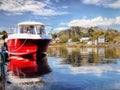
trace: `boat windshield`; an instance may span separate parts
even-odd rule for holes
[[[44,25],[38,25],[36,26],[37,34],[39,34],[40,36],[44,34],[45,34]]]
[[[21,25],[20,28],[20,33],[26,33],[35,34],[35,28],[34,30],[35,26],[33,25]]]
[[[46,35],[50,34],[52,29],[53,29],[53,27],[49,25],[35,24],[33,25],[19,25],[19,28],[18,33],[25,33],[34,34],[42,36],[42,35]]]

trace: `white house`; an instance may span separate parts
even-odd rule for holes
[[[105,36],[103,35],[101,36],[99,36],[98,39],[98,43],[105,43]]]
[[[69,43],[73,41],[72,40],[70,37],[68,40]]]
[[[85,42],[83,41],[87,42],[91,40],[93,38],[91,37],[82,37],[80,40],[80,42]]]

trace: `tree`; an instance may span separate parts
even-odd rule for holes
[[[0,33],[3,34],[8,33],[4,30]]]
[[[55,33],[56,34],[51,34],[53,39],[57,38],[57,34]]]

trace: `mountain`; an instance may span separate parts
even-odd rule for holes
[[[57,35],[55,36],[60,38],[62,42],[67,42],[70,37],[72,40],[73,41],[80,41],[78,40],[82,37],[92,37],[93,39],[94,40],[98,38],[98,36],[102,35],[106,36],[109,40],[107,41],[111,40],[111,36],[113,40],[113,36],[114,38],[120,36],[120,34],[117,30],[113,29],[110,29],[110,28],[106,30],[102,29],[98,27],[82,28],[84,27],[72,27],[69,29],[67,29],[56,34]]]

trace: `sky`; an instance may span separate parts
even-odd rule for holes
[[[116,30],[120,31],[120,0],[0,0],[0,30],[6,29],[20,22],[27,21],[38,21],[43,23],[47,25],[51,25],[53,26],[55,31],[61,31],[61,30],[69,28],[73,26],[88,27],[95,27],[97,26],[103,28],[109,28],[118,29]]]

